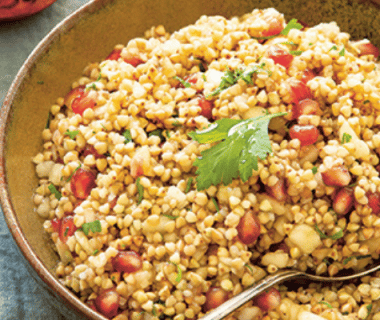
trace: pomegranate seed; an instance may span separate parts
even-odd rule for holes
[[[74,234],[77,229],[77,228],[74,223],[74,220],[72,216],[67,216],[62,219],[59,232],[59,236],[62,242],[65,243],[70,236],[74,235]]]
[[[286,187],[284,179],[279,179],[279,180],[274,186],[268,187],[270,186],[265,186],[266,192],[271,196],[277,200],[280,201],[285,201],[287,197],[287,194]]]
[[[121,49],[115,49],[107,56],[106,60],[118,60],[121,56]]]
[[[380,194],[376,192],[377,193],[374,193],[370,192],[372,193],[367,193],[368,202],[368,206],[372,209],[372,213],[376,215],[378,215],[380,212]]]
[[[83,85],[84,86],[79,86],[74,89],[73,89],[65,96],[64,103],[68,108],[72,108],[71,107],[73,100],[82,96],[84,96],[83,95],[85,91],[85,86]]]
[[[95,149],[93,145],[86,145],[86,146],[82,152],[82,155],[85,157],[89,155],[93,155],[95,159],[107,158],[106,157],[106,156],[102,154],[99,154],[96,149]]]
[[[338,165],[340,166],[333,167],[329,169],[322,173],[322,177],[323,181],[327,186],[331,186],[344,187],[350,184],[351,180],[351,177],[349,171],[342,165]]]
[[[210,245],[208,250],[207,252],[207,256],[211,256],[212,255],[217,256],[219,247],[218,245]]]
[[[301,83],[302,81],[305,85],[309,81],[315,77],[316,77],[316,73],[312,70],[306,69],[303,73],[301,80]]]
[[[290,251],[288,245],[286,243],[282,241],[282,242],[277,243],[270,246],[270,251],[272,252],[276,252],[277,250],[281,250],[285,253],[289,253]]]
[[[213,101],[207,100],[206,99],[203,95],[201,95],[198,101],[198,105],[201,107],[201,111],[200,115],[201,115],[208,119],[208,120],[212,120],[212,109],[214,108],[214,104]]]
[[[71,179],[71,184],[70,182],[71,189],[75,197],[79,199],[86,199],[89,195],[91,191],[95,186],[96,188],[96,175],[91,171],[81,168],[79,168],[73,175]]]
[[[59,232],[61,227],[61,219],[55,218],[51,220],[51,224],[54,232]]]
[[[112,209],[116,206],[118,198],[119,197],[115,197],[109,204],[111,210]]]
[[[343,188],[336,193],[333,200],[333,209],[337,214],[342,216],[345,215],[350,212],[354,205],[354,193],[352,189],[350,188]]]
[[[119,294],[113,289],[109,289],[101,293],[95,300],[95,304],[97,311],[104,315],[106,317],[110,319],[116,316],[118,313],[120,298]]]
[[[254,304],[258,306],[263,312],[268,312],[266,311],[272,310],[279,306],[281,301],[281,297],[279,292],[278,290],[274,288],[270,288],[269,290],[264,292],[258,296],[254,299]]]
[[[281,48],[277,46],[273,46],[269,48],[268,55],[269,58],[273,59],[274,62],[283,66],[286,68],[288,68],[293,60],[293,55],[292,55]]]
[[[260,222],[256,215],[251,211],[247,211],[244,215],[240,220],[238,225],[237,227],[238,237],[242,243],[249,245],[252,244],[256,241],[260,234],[261,229]]]
[[[99,311],[97,310],[95,304],[95,300],[91,299],[92,300],[88,300],[86,303],[91,309],[97,312]]]
[[[310,99],[305,99],[296,104],[294,104],[292,109],[293,115],[293,119],[295,119],[302,115],[312,115],[316,114],[319,108],[319,104],[317,101]]]
[[[127,63],[130,64],[135,67],[137,67],[139,65],[144,63],[145,62],[138,57],[130,55],[127,55],[127,56],[122,59]]]
[[[85,110],[89,108],[94,108],[97,104],[95,100],[92,98],[88,96],[89,92],[87,92],[82,95],[78,97],[75,98],[72,102],[71,107],[74,113],[82,115]]]
[[[208,291],[206,293],[206,301],[204,305],[203,306],[204,312],[206,312],[215,308],[216,308],[228,300],[228,293],[221,288],[219,287],[210,287]]]
[[[371,43],[369,43],[363,44],[365,43],[358,45],[357,47],[359,50],[360,51],[359,56],[368,55],[373,55],[375,59],[377,59],[379,55],[379,49]]]
[[[290,128],[289,133],[291,139],[297,139],[301,142],[301,146],[306,146],[314,144],[317,140],[319,136],[319,130],[313,125],[295,125]]]
[[[292,99],[292,103],[297,104],[301,101],[305,99],[312,98],[312,94],[311,94],[310,90],[304,82],[297,80],[293,80],[290,84],[291,94],[290,92]]]
[[[193,73],[195,74],[186,75],[188,76],[184,77],[184,81],[188,82],[192,84],[196,84],[198,80],[198,78],[197,74]],[[183,86],[182,83],[181,85]]]
[[[113,267],[116,271],[123,272],[132,273],[137,271],[141,269],[142,267],[142,260],[139,254],[134,251],[124,251],[120,252],[113,258],[111,262]]]
[[[268,27],[266,30],[262,31],[262,37],[268,37],[280,34],[280,33],[284,28],[283,24],[282,23],[279,19],[275,18],[274,18],[268,23]]]

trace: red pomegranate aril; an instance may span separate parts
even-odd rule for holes
[[[322,179],[325,184],[325,185],[329,186],[344,187],[349,185],[351,181],[351,176],[348,170],[343,165],[339,165],[331,168],[322,173]]]
[[[123,272],[132,273],[137,271],[141,269],[142,267],[142,260],[139,254],[134,251],[124,251],[120,252],[113,258],[111,262],[113,267],[116,271]]]
[[[359,50],[360,51],[359,56],[368,55],[373,55],[375,59],[377,59],[379,55],[379,49],[371,43],[362,43],[364,44],[357,45],[357,47]]]
[[[298,80],[294,80],[290,83],[291,95],[291,102],[295,104],[297,104],[301,101],[305,99],[311,99],[312,95],[309,88],[308,87],[304,82]]]
[[[272,187],[266,185],[265,188],[267,193],[274,198],[279,201],[285,201],[287,197],[287,194],[286,187],[284,179],[279,179],[279,180],[274,186],[270,186]]]
[[[274,288],[270,288],[269,290],[264,292],[257,297],[253,300],[255,305],[256,305],[264,312],[266,312],[274,309],[279,306],[281,302],[281,298],[280,294],[278,290]]]
[[[86,145],[86,146],[82,152],[82,155],[85,157],[89,155],[93,155],[95,159],[107,158],[106,157],[106,156],[102,154],[99,154],[96,149],[95,149],[93,145]]]
[[[77,98],[79,98],[83,96],[85,92],[85,86],[83,85],[84,86],[79,86],[73,89],[65,96],[64,103],[68,108],[71,108],[72,102]]]
[[[256,241],[260,234],[261,228],[260,222],[256,215],[251,211],[247,211],[244,215],[240,220],[238,225],[237,227],[238,237],[241,242],[248,245],[252,244]]]
[[[135,67],[137,67],[139,65],[144,63],[144,61],[139,58],[139,57],[131,55],[128,55],[122,59],[127,63],[130,64]]]
[[[312,70],[308,69],[306,69],[303,73],[301,80],[304,84],[307,84],[307,82],[316,77],[316,73]]]
[[[104,315],[106,317],[110,319],[116,316],[118,313],[120,298],[119,294],[113,289],[109,289],[101,293],[95,300],[95,304],[97,311]]]
[[[59,236],[62,242],[65,243],[70,236],[74,235],[74,234],[77,229],[77,228],[74,223],[74,220],[72,216],[67,216],[62,219],[59,232]]]
[[[206,99],[204,96],[201,96],[198,101],[198,105],[201,107],[201,111],[200,115],[201,115],[208,119],[208,120],[212,120],[213,119],[212,112],[214,105],[213,101],[207,100]]]
[[[208,291],[206,293],[206,301],[203,307],[204,312],[206,312],[216,308],[228,300],[228,294],[226,291],[219,287],[210,287]]]
[[[262,37],[269,37],[274,36],[280,34],[280,33],[284,28],[283,24],[279,19],[273,18],[270,22],[269,20],[269,25],[267,29],[263,31],[262,32]]]
[[[368,206],[372,209],[372,213],[376,215],[380,214],[380,194],[376,192],[374,193],[370,192],[368,193],[367,194],[368,202]]]
[[[85,110],[89,108],[94,108],[97,104],[95,100],[88,95],[89,92],[87,92],[82,95],[82,96],[75,98],[72,102],[71,107],[74,113],[82,115]]]
[[[272,59],[276,64],[279,64],[285,67],[286,68],[288,68],[293,60],[294,56],[289,53],[281,48],[277,46],[272,46],[271,48],[270,46],[268,53],[268,57]]]
[[[310,99],[305,99],[301,101],[296,105],[296,112],[298,116],[298,117],[302,115],[315,115],[317,112],[319,108],[319,104],[317,101]]]
[[[89,300],[85,303],[91,308],[91,309],[97,312],[98,312],[98,311],[95,305],[95,300],[93,299]]]
[[[121,56],[121,49],[114,49],[107,57],[105,60],[118,60]]]
[[[198,78],[197,74],[191,74],[189,75],[185,77],[184,76],[184,81],[185,81],[192,84],[196,84],[198,80]],[[182,83],[181,85],[183,86]]]
[[[71,190],[76,198],[81,199],[86,199],[89,195],[90,194],[92,189],[96,186],[96,176],[93,172],[86,169],[80,168],[72,175],[71,182],[70,181]]]
[[[318,139],[319,135],[320,134],[318,129],[313,125],[295,125],[290,128],[289,133],[291,139],[296,139],[300,140],[301,146],[306,146],[314,144]]]
[[[343,188],[336,193],[333,200],[333,209],[338,215],[343,216],[350,212],[354,205],[354,193],[352,189],[350,188]]]
[[[54,232],[58,232],[60,231],[61,223],[61,219],[55,218],[51,220],[51,225],[53,229]]]

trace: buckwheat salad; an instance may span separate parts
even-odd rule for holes
[[[59,257],[55,272],[60,281],[75,292],[82,301],[109,319],[125,320],[172,319],[176,320],[197,319],[269,274],[285,268],[293,268],[321,275],[333,276],[344,270],[362,270],[380,256],[380,182],[379,173],[380,131],[380,77],[377,48],[367,40],[354,41],[333,22],[310,27],[294,19],[288,21],[274,9],[256,10],[240,18],[202,17],[194,24],[168,35],[162,25],[147,31],[145,37],[131,40],[126,46],[118,45],[103,62],[89,64],[67,94],[51,106],[47,125],[42,134],[43,150],[33,158],[39,183],[34,196],[37,214],[45,219],[44,228],[51,238]],[[276,286],[233,313],[228,319],[248,320],[255,319],[380,319],[380,273],[354,283],[337,285],[312,284],[298,289]]]

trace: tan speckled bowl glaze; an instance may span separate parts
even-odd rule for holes
[[[71,83],[80,76],[83,69],[88,63],[104,59],[116,44],[121,43],[125,44],[133,37],[140,36],[152,26],[163,25],[171,32],[194,22],[202,15],[222,15],[226,17],[241,15],[254,9],[268,7],[268,1],[252,0],[193,0],[189,1],[167,0],[92,0],[62,22],[48,34],[32,53],[22,67],[12,85],[5,99],[0,118],[0,195],[1,203],[9,229],[35,277],[46,287],[56,305],[69,307],[64,311],[68,316],[72,311],[85,318],[106,320],[101,315],[93,311],[83,303],[70,291],[59,283],[51,272],[59,259],[49,244],[49,238],[43,233],[42,221],[35,212],[32,199],[33,191],[37,184],[32,157],[42,149],[41,133],[45,125],[49,109],[57,97],[65,95],[69,90]],[[295,17],[308,23],[308,16],[290,4],[287,19]],[[313,0],[317,9],[321,0]],[[337,12],[342,9],[338,6]],[[339,22],[338,15],[335,20]]]

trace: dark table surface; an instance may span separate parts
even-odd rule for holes
[[[40,287],[30,275],[24,266],[13,242],[13,239],[5,222],[2,211],[0,217],[0,319],[5,320],[11,319],[24,320],[35,320],[39,319],[50,320],[63,320],[68,318],[63,316],[48,303]],[[67,16],[90,0],[58,0],[53,5],[39,13],[25,19],[19,21],[7,22],[0,22],[0,106],[2,105],[6,94],[12,82],[23,63],[34,48],[53,27]]]

